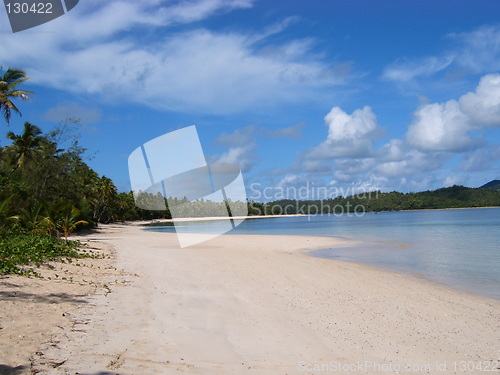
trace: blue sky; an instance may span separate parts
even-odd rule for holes
[[[377,1],[371,0],[293,1],[213,0],[179,1],[120,1],[82,0],[71,12],[39,27],[12,34],[4,9],[0,10],[0,65],[23,68],[32,78],[25,88],[34,91],[31,102],[19,103],[23,116],[13,116],[9,130],[20,132],[24,121],[30,121],[46,131],[68,116],[80,118],[80,143],[88,149],[88,163],[99,173],[111,178],[122,192],[130,189],[127,165],[128,155],[140,145],[167,132],[195,124],[209,162],[233,162],[241,167],[250,198],[257,198],[255,191],[265,188],[333,187],[353,190],[418,191],[456,184],[479,186],[500,176],[500,2],[496,0],[456,1]],[[175,164],[175,155],[166,160]]]

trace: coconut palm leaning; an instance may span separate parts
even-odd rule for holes
[[[30,79],[23,70],[9,68],[4,72],[2,67],[0,65],[0,72],[3,72],[0,76],[0,109],[6,122],[7,126],[10,124],[10,118],[13,111],[21,115],[20,111],[12,101],[12,99],[19,98],[22,100],[29,100],[29,94],[33,94],[31,91],[23,90],[17,88],[20,84]]]

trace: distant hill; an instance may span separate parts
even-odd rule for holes
[[[481,188],[485,188],[487,189],[499,191],[500,189],[500,180],[493,180],[480,187]]]

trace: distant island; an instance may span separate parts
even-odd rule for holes
[[[485,189],[489,189],[499,191],[500,189],[500,180],[493,180],[489,182],[480,187],[481,188]]]
[[[411,193],[403,193],[395,191],[389,192],[382,192],[378,191],[324,200],[298,200],[284,199],[266,203],[250,202],[249,209],[249,215],[292,214],[319,214],[357,212],[370,212],[433,209],[459,208],[500,207],[500,180],[494,180],[478,188],[473,188],[457,185],[440,189]]]
[[[478,188],[473,188],[457,185],[449,187],[419,192],[405,193],[396,191],[388,192],[374,191],[346,196],[339,196],[334,198],[309,200],[283,199],[267,202],[252,201],[244,202],[231,202],[232,207],[237,207],[240,212],[246,203],[249,216],[286,215],[301,214],[302,215],[356,213],[431,209],[500,207],[500,180],[494,180]],[[194,217],[227,216],[227,208],[225,202],[213,202],[205,200],[190,201],[185,198],[180,200],[173,200],[176,204],[181,203],[183,208],[181,213],[176,211],[176,217]],[[130,215],[129,220],[146,219],[171,219],[171,214],[166,200],[167,209],[162,211],[155,211],[145,210],[135,207],[130,207],[129,211]],[[153,196],[146,193],[141,193],[141,200],[152,200]],[[130,197],[133,203],[132,193],[128,193]]]

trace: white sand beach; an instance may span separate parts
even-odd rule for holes
[[[29,368],[11,373],[68,374],[244,374],[389,373],[432,374],[479,373],[459,370],[465,365],[498,366],[500,341],[498,337],[500,302],[455,291],[427,281],[362,265],[312,257],[304,253],[308,250],[345,245],[345,241],[333,238],[293,236],[225,235],[196,246],[180,249],[175,234],[147,232],[135,225],[109,225],[99,233],[79,238],[95,246],[113,246],[116,269],[97,276],[101,286],[83,303],[71,310],[70,322],[58,322],[60,328],[50,331],[50,337],[32,353]],[[12,368],[25,364],[22,358],[13,354],[14,347],[1,361]],[[5,347],[5,332],[9,329],[8,321],[0,332],[1,347]],[[39,316],[37,322],[43,324],[45,317]]]

